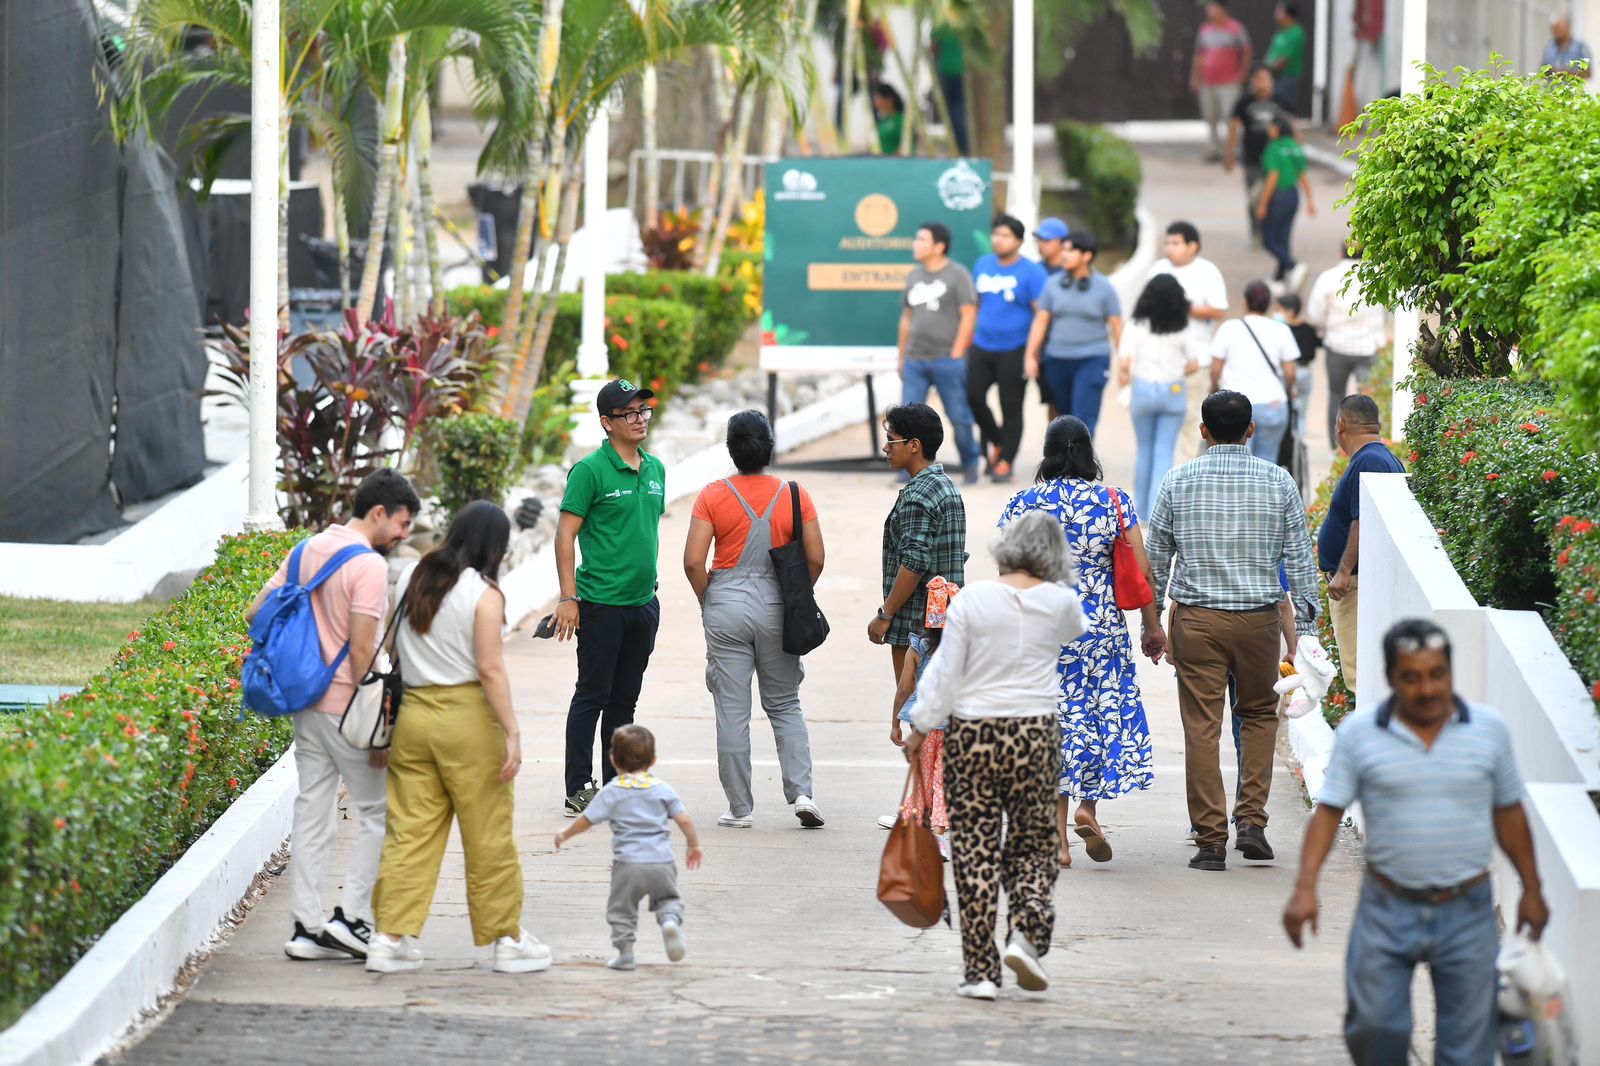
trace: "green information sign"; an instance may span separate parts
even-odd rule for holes
[[[763,335],[760,366],[768,371],[875,371],[896,369],[898,327],[906,278],[914,264],[910,250],[917,228],[927,222],[944,223],[952,233],[951,259],[969,266],[989,249],[992,167],[988,160],[873,158],[791,158],[767,165]]]

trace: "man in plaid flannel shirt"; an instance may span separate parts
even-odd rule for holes
[[[1173,470],[1161,485],[1145,531],[1157,611],[1161,612],[1171,578],[1170,638],[1160,629],[1145,632],[1146,654],[1163,643],[1178,674],[1180,715],[1184,729],[1188,808],[1199,846],[1190,868],[1217,871],[1225,869],[1229,819],[1226,794],[1218,762],[1219,734],[1230,674],[1237,680],[1238,697],[1233,712],[1241,722],[1240,782],[1233,811],[1237,848],[1247,860],[1271,860],[1275,856],[1264,834],[1277,734],[1277,669],[1286,636],[1277,609],[1283,597],[1279,568],[1286,570],[1297,630],[1310,633],[1318,608],[1318,584],[1304,504],[1292,477],[1277,465],[1251,455],[1244,443],[1254,431],[1250,401],[1240,393],[1224,390],[1211,394],[1202,405],[1202,434],[1212,447],[1201,457]]]
[[[935,458],[945,434],[939,414],[926,404],[914,403],[891,407],[884,416],[886,438],[883,450],[892,469],[910,474],[885,522],[882,546],[883,602],[867,629],[871,642],[890,645],[896,681],[900,676],[912,633],[921,628],[926,608],[926,583],[937,575],[962,586],[966,559],[966,516],[961,493]]]

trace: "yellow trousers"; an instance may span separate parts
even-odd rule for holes
[[[1352,576],[1347,593],[1342,600],[1329,599],[1329,615],[1338,649],[1341,676],[1353,699],[1357,687],[1358,595],[1358,576]]]
[[[373,898],[376,929],[395,936],[418,936],[429,913],[453,817],[459,825],[465,854],[467,900],[475,943],[482,947],[502,936],[520,936],[524,885],[513,829],[514,786],[498,777],[505,758],[505,736],[479,683],[407,688],[390,749],[387,780],[388,817],[380,871]]]

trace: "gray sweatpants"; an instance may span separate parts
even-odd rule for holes
[[[714,580],[702,609],[707,653],[707,685],[715,705],[719,775],[732,814],[743,818],[753,812],[750,727],[752,708],[751,679],[756,676],[763,708],[772,725],[786,801],[792,803],[800,796],[812,796],[812,770],[808,733],[799,698],[799,687],[805,673],[800,657],[782,651],[782,606],[752,587],[739,583],[719,583]]]
[[[633,945],[636,937],[639,904],[644,897],[649,896],[651,909],[660,923],[669,917],[681,923],[683,915],[683,902],[678,892],[675,862],[635,863],[615,861],[613,865],[607,919],[612,928],[612,944],[619,949]]]

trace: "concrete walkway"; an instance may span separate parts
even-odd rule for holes
[[[662,629],[637,718],[658,733],[661,776],[679,788],[706,841],[706,866],[683,877],[690,955],[673,966],[644,926],[637,973],[606,971],[609,842],[603,829],[554,854],[550,836],[562,826],[560,768],[565,709],[576,672],[572,648],[515,634],[506,644],[528,760],[518,781],[518,830],[527,882],[526,926],[555,949],[554,969],[522,978],[491,973],[489,950],[470,946],[458,842],[454,842],[422,945],[429,962],[420,974],[376,978],[353,963],[290,963],[280,949],[290,930],[285,887],[271,888],[169,1018],[126,1057],[133,1062],[337,1062],[378,1058],[389,1064],[459,1060],[727,1062],[1341,1062],[1342,957],[1360,871],[1352,840],[1341,840],[1324,877],[1322,938],[1297,954],[1278,926],[1292,880],[1307,811],[1295,776],[1283,765],[1275,777],[1269,830],[1279,861],[1248,865],[1236,856],[1225,874],[1188,871],[1182,741],[1172,671],[1141,662],[1140,677],[1157,757],[1153,789],[1100,808],[1117,858],[1098,866],[1079,851],[1057,887],[1058,924],[1047,964],[1056,984],[1040,997],[1008,987],[994,1005],[955,999],[960,938],[946,927],[919,932],[898,924],[873,898],[883,833],[874,818],[895,808],[905,764],[887,738],[892,683],[887,651],[866,643],[864,629],[878,598],[880,529],[897,487],[882,469],[857,472],[795,472],[816,498],[830,554],[819,597],[835,633],[811,658],[804,694],[826,830],[804,832],[783,804],[769,730],[755,722],[757,825],[745,832],[715,827],[722,809],[699,617],[678,565],[691,503],[674,504],[662,526]],[[1147,203],[1160,219],[1194,218],[1236,292],[1252,262],[1230,182],[1155,148],[1147,152]],[[994,574],[984,546],[1010,489],[986,484],[966,492],[974,580]],[[1134,444],[1125,411],[1109,404],[1099,441],[1110,482],[1130,483]],[[864,453],[867,433],[859,428],[816,444],[791,462]],[[1043,409],[1031,404],[1024,456],[1038,456]]]

